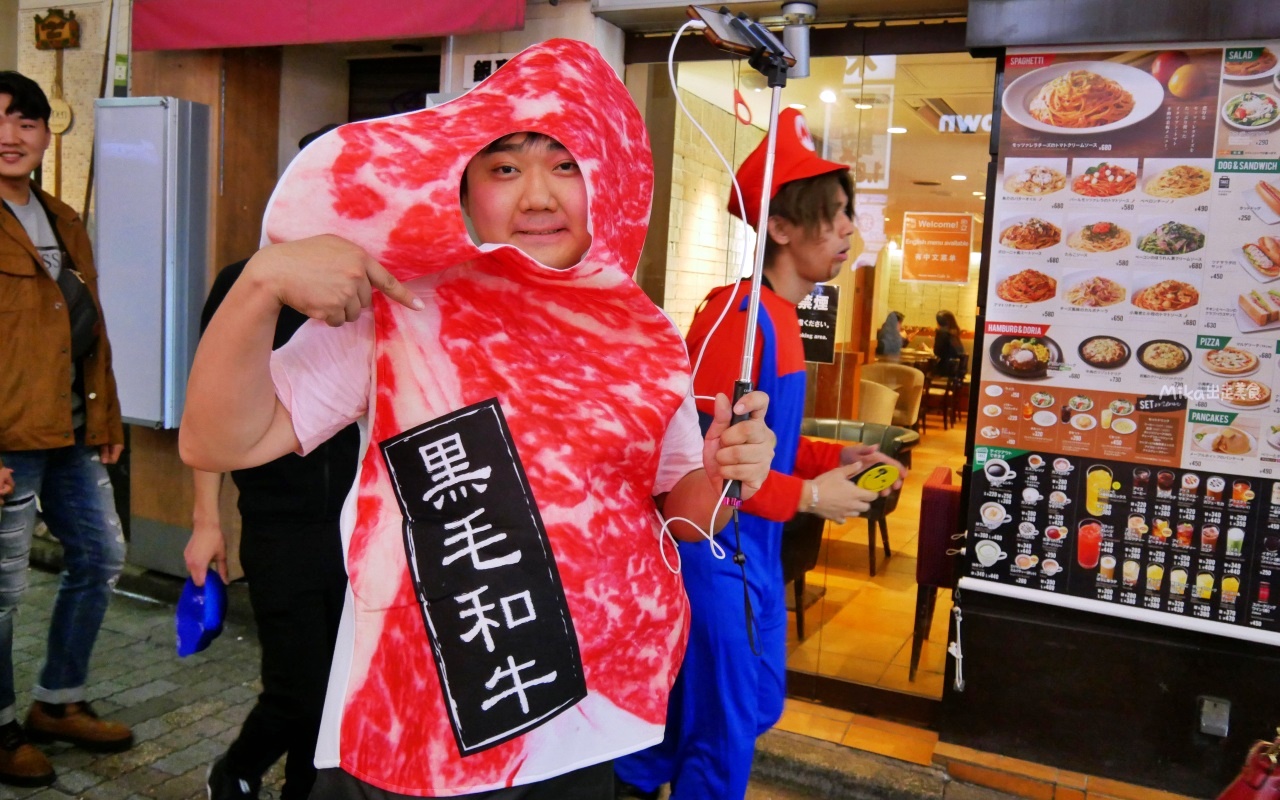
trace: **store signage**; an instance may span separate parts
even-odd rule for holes
[[[1280,403],[1277,399],[1280,321],[1280,108],[1274,100],[1280,40],[1243,46],[1011,50],[1007,55],[986,295],[982,298],[987,343],[978,358],[977,450],[971,492],[965,587],[1280,645]],[[1084,94],[1109,100],[1092,109],[1073,101]]]
[[[980,115],[976,114],[970,115],[949,114],[940,116],[938,127],[939,133],[965,133],[990,132],[992,128],[992,114]]]
[[[464,89],[472,88],[491,75],[513,57],[516,53],[504,53],[500,54],[480,54],[464,56],[463,78],[462,85]]]
[[[797,304],[797,313],[806,362],[829,364],[834,363],[836,322],[838,314],[839,286],[819,284]]]
[[[955,283],[968,282],[970,257],[973,235],[973,217],[966,213],[904,212],[901,280]]]

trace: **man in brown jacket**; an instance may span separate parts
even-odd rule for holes
[[[75,211],[42,191],[29,179],[51,141],[48,98],[35,82],[13,71],[0,73],[0,295],[0,466],[13,471],[13,489],[0,508],[0,782],[24,786],[50,785],[56,777],[49,759],[28,741],[64,740],[95,751],[119,751],[132,746],[132,732],[124,725],[99,719],[84,698],[88,663],[115,582],[124,564],[125,544],[105,465],[117,461],[123,448],[123,430],[88,234]],[[17,721],[12,658],[13,616],[27,585],[26,574],[38,499],[48,528],[62,542],[65,566],[51,621],[46,656],[24,731]]]

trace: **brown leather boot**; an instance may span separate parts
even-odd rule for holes
[[[26,731],[31,740],[38,742],[65,741],[94,752],[119,752],[132,748],[133,738],[131,730],[124,724],[100,719],[88,703],[84,701],[64,704],[45,703],[36,700],[30,709],[25,723]]]
[[[23,787],[35,787],[51,785],[56,777],[53,766],[46,756],[29,742],[21,726],[15,720],[0,727],[0,783]]]

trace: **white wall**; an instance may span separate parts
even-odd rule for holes
[[[598,49],[619,76],[623,75],[624,35],[622,29],[592,15],[590,0],[561,0],[557,7],[544,0],[530,0],[527,6],[524,29],[518,31],[473,34],[451,37],[452,48],[446,47],[442,62],[441,93],[463,92],[463,60],[466,55],[496,53],[516,53],[530,46],[552,38],[566,38],[584,41]]]
[[[304,136],[326,125],[347,122],[349,75],[347,56],[341,49],[323,45],[283,47],[280,93],[280,110],[278,152],[278,169],[281,173],[298,153],[298,141]]]

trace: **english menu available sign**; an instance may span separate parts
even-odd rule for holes
[[[985,298],[986,344],[981,359],[968,576],[1106,605],[1147,609],[1176,625],[1179,617],[1280,632],[1271,592],[1280,560],[1280,408],[1273,394],[1280,336],[1280,41],[1158,49],[1017,50],[1006,57],[989,287]]]
[[[904,225],[901,274],[902,281],[922,281],[964,283],[968,281],[970,257],[972,251],[973,223],[971,215],[964,213],[942,213],[904,212]]]

